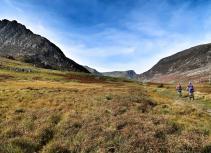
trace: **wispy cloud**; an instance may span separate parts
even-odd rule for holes
[[[23,10],[15,5],[13,4],[12,0],[1,0],[10,7],[14,9],[19,12],[23,12]]]
[[[66,55],[81,64],[90,66],[96,68],[100,71],[127,70],[132,69],[139,73],[146,71],[159,61],[163,57],[168,56],[184,49],[203,43],[207,43],[211,41],[211,24],[210,20],[211,14],[211,2],[202,3],[189,0],[185,1],[175,1],[165,0],[161,1],[155,0],[144,0],[132,1],[126,0],[122,1],[118,0],[114,2],[103,2],[99,0],[91,1],[55,1],[51,2],[47,0],[42,3],[40,0],[35,1],[15,0],[2,0],[0,7],[0,18],[4,18],[15,19],[24,24],[34,32],[42,35],[48,38],[62,49]]]

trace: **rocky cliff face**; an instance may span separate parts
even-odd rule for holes
[[[154,66],[148,71],[140,75],[141,80],[159,82],[163,82],[173,80],[191,80],[191,79],[201,81],[208,79],[208,78],[211,73],[211,44],[206,44],[202,45],[196,46],[173,55],[162,59]]]
[[[48,68],[52,69],[63,70],[72,71],[85,72],[90,73],[84,67],[80,65],[66,57],[60,49],[54,44],[45,38],[35,34],[28,29],[23,25],[15,21],[4,20],[0,20],[0,56],[11,58],[25,62],[31,63],[38,67]]]

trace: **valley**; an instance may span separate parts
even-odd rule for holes
[[[210,93],[211,86],[207,83],[195,84],[196,88],[196,101],[189,101],[185,90],[182,98],[178,97],[175,88],[175,84],[142,83],[125,79],[97,76],[91,74],[74,72],[62,71],[45,69],[34,67],[33,64],[28,64],[18,61],[4,58],[0,58],[0,145],[0,152],[5,153],[31,153],[35,152],[44,153],[101,152],[119,152],[123,153],[134,152],[194,152],[201,152],[206,153],[211,151],[211,139],[210,135],[211,129],[211,115],[209,111],[211,108],[211,98]],[[185,89],[187,82],[183,84]]]
[[[162,59],[148,71],[138,75],[134,70],[121,71],[101,72],[88,66],[83,66],[77,63],[65,56],[61,49],[47,39],[34,33],[15,20],[11,21],[5,19],[0,21],[0,153],[116,153],[114,152],[125,153],[131,152],[140,153],[211,153],[211,85],[209,80],[211,71],[210,60],[210,55],[211,44],[206,44],[197,46],[184,50],[173,55]],[[186,89],[190,80],[193,82],[195,89],[195,100],[190,102],[188,93]],[[176,85],[181,82],[183,90],[181,98],[179,97],[175,89]]]

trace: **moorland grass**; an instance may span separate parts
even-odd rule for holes
[[[3,59],[0,64],[12,67],[26,67],[32,69],[32,72],[17,72],[10,69],[0,69],[0,152],[7,153],[31,153],[35,152],[44,153],[100,152],[119,152],[123,153],[134,152],[147,153],[162,152],[210,152],[210,141],[211,119],[210,115],[206,110],[209,106],[210,101],[208,92],[204,92],[203,86],[209,91],[209,85],[199,85],[199,93],[196,93],[196,101],[189,101],[187,97],[178,98],[173,85],[163,85],[162,88],[155,84],[142,84],[135,82],[122,79],[104,77],[100,78],[89,74],[85,74],[65,72],[36,68],[31,65],[11,60]],[[197,98],[197,96],[203,97],[205,94],[206,98]]]

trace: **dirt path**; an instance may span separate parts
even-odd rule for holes
[[[199,91],[195,92],[195,100],[191,100],[190,102],[187,91],[183,91],[182,97],[179,97],[176,91],[172,88],[159,88],[156,86],[151,86],[150,88],[145,87],[146,91],[147,89],[150,94],[151,92],[150,96],[154,97],[157,100],[161,101],[161,102],[165,100],[175,105],[179,105],[181,106],[188,107],[190,106],[194,108],[199,109],[204,112],[205,112],[210,115],[211,115],[211,94]]]
[[[179,105],[185,105],[183,104],[187,105],[188,104],[194,107],[196,107],[202,109],[202,110],[210,115],[211,115],[211,94],[197,91],[196,93],[195,91],[195,100],[189,100],[188,93],[184,92],[182,97],[178,97],[175,93],[175,97],[172,97],[173,102]],[[175,92],[173,91],[172,91],[170,92]]]

